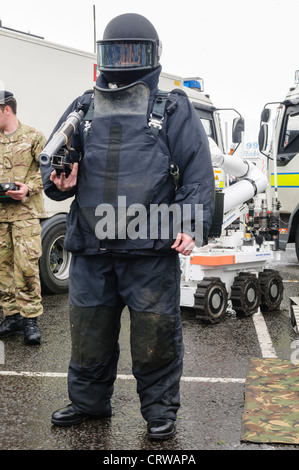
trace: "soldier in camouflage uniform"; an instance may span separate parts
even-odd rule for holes
[[[11,92],[0,91],[0,183],[12,182],[18,186],[18,190],[10,190],[0,194],[0,299],[4,315],[4,319],[0,326],[0,338],[24,332],[24,340],[26,344],[39,344],[41,337],[36,318],[42,314],[41,292],[38,261],[41,255],[41,233],[40,218],[44,216],[42,184],[38,161],[38,157],[45,144],[45,138],[42,133],[31,127],[23,125],[18,119],[16,113],[16,101]]]

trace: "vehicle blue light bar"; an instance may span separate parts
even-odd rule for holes
[[[199,78],[195,77],[197,78],[187,78],[183,80],[183,84],[187,87],[193,89],[197,91],[203,91],[203,79]]]

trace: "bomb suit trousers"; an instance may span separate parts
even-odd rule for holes
[[[127,306],[130,314],[130,343],[132,363],[132,370],[137,382],[137,392],[140,399],[142,416],[148,421],[159,418],[175,419],[180,403],[179,383],[182,372],[183,352],[182,327],[180,317],[180,273],[179,258],[176,254],[168,256],[134,256],[127,257],[102,255],[94,256],[73,255],[71,260],[69,295],[72,354],[69,366],[68,381],[69,396],[76,410],[92,415],[107,414],[111,412],[110,400],[113,392],[119,356],[119,337],[122,310]]]

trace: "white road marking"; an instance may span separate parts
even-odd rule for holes
[[[0,371],[0,376],[13,376],[36,377],[43,377],[66,378],[68,373],[48,372],[41,372],[19,371],[21,372],[13,371]],[[246,379],[238,378],[233,378],[211,377],[182,377],[181,380],[183,382],[211,382],[215,383],[219,382],[224,383],[244,383]],[[117,375],[117,379],[126,380],[131,380],[131,379],[135,380],[134,375],[125,375],[121,374]]]
[[[253,315],[253,321],[258,338],[263,358],[277,358],[274,347],[273,346],[272,341],[267,328],[266,323],[259,308],[258,312]]]

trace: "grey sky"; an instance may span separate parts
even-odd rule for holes
[[[212,0],[177,2],[170,0],[153,0],[146,2],[132,0],[107,2],[103,3],[97,0],[52,0],[47,2],[38,0],[12,0],[8,2],[2,2],[0,15],[3,25],[42,36],[49,41],[93,52],[93,4],[96,8],[96,23],[97,37],[100,38],[108,21],[118,14],[132,12],[143,14],[155,25],[163,44],[162,65],[164,71],[181,76],[199,76],[204,79],[205,90],[211,97],[217,107],[235,107],[246,117],[247,139],[256,140],[261,109],[266,102],[282,100],[293,83],[295,71],[299,66],[296,19],[299,13],[299,0]]]

